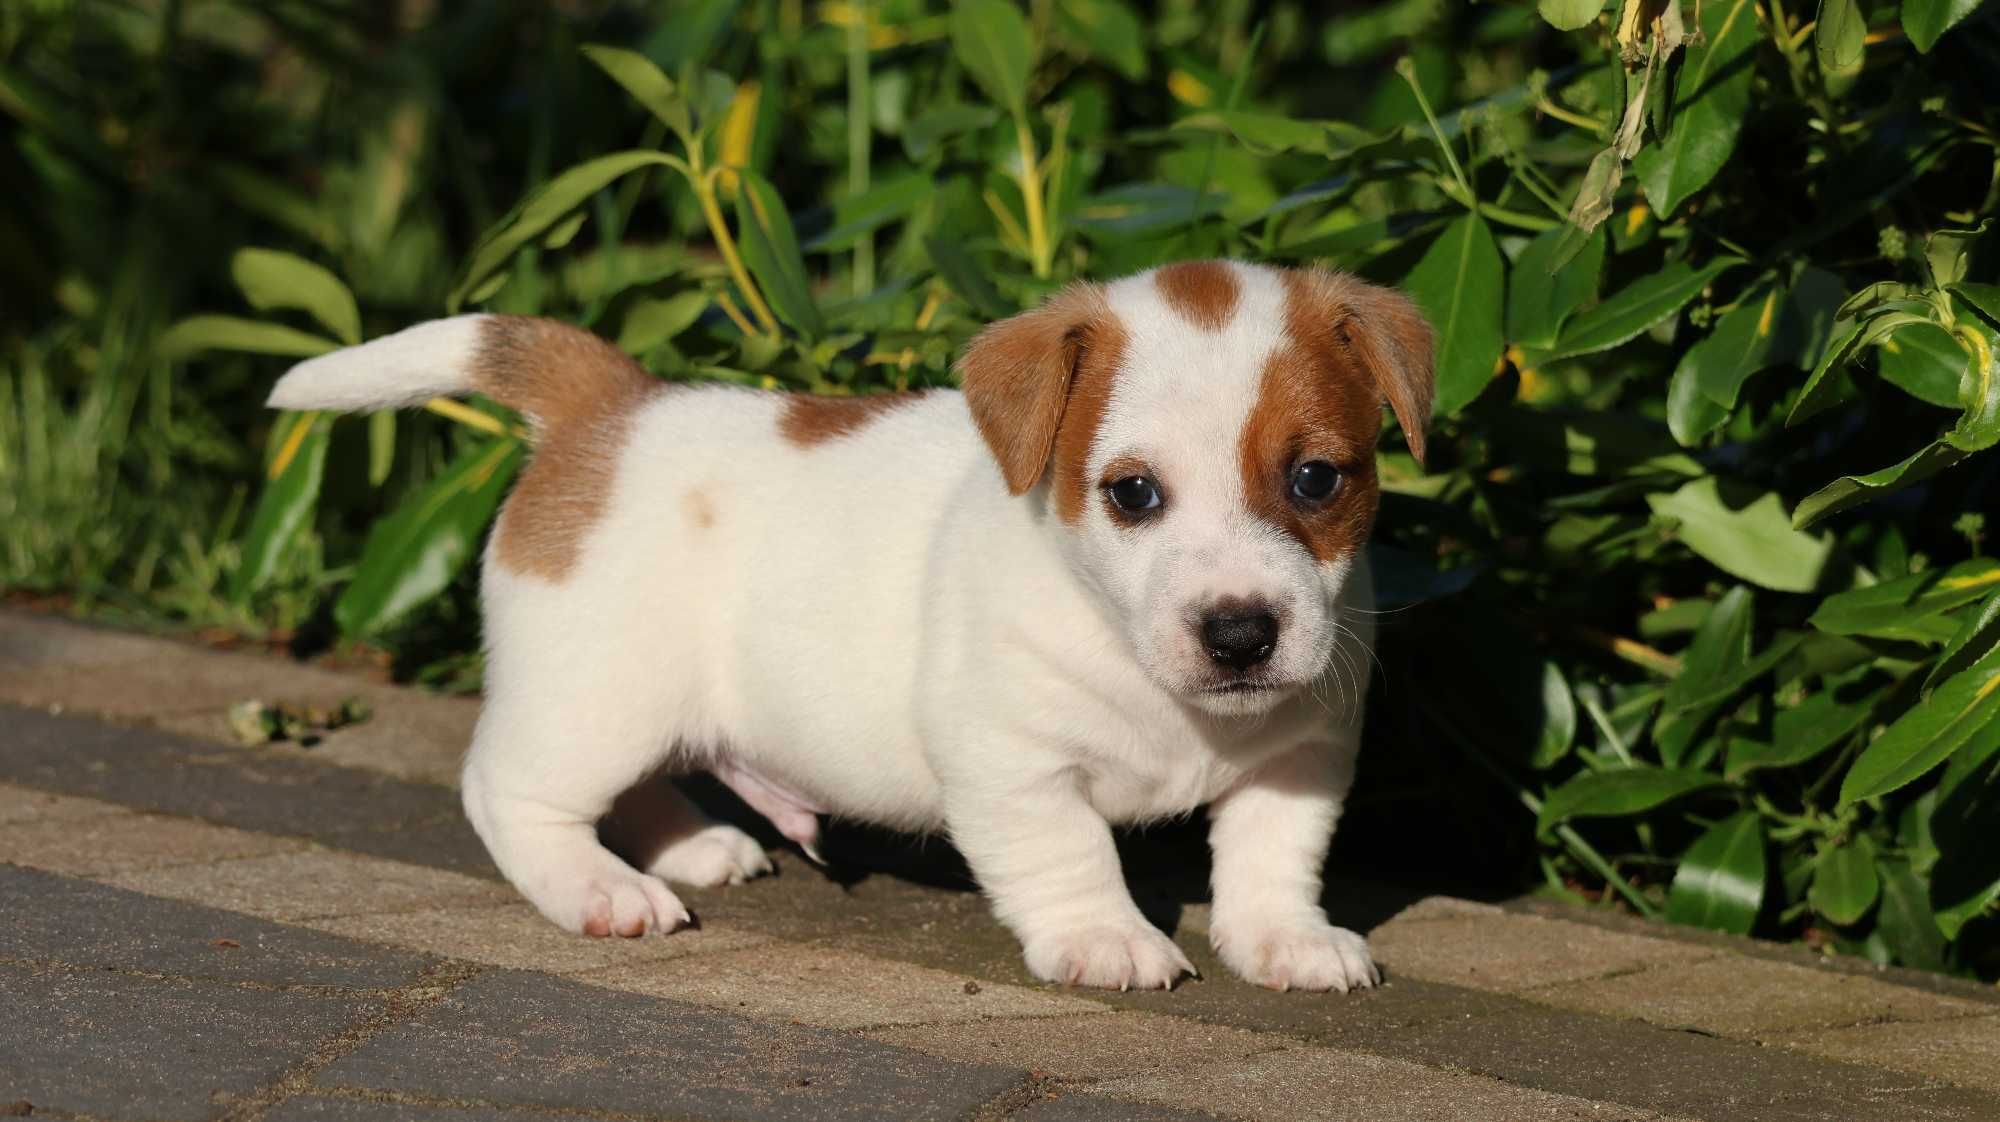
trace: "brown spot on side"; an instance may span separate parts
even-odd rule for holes
[[[697,488],[686,493],[683,498],[683,508],[691,524],[699,531],[714,527],[716,515],[713,503],[705,491]]]
[[[535,454],[510,493],[495,530],[497,559],[510,570],[558,582],[575,564],[583,539],[604,513],[635,411],[664,387],[615,347],[586,331],[550,320],[529,317],[495,316],[483,322],[481,347],[472,367],[474,388],[527,415],[538,437]]]
[[[798,446],[809,447],[857,432],[885,413],[912,403],[924,396],[925,390],[897,393],[881,393],[857,396],[834,396],[799,393],[788,394],[780,421],[780,430],[785,439]]]
[[[1050,473],[1055,507],[1060,517],[1074,523],[1096,483],[1084,472],[1126,345],[1126,329],[1109,308],[1100,287],[1076,283],[1037,308],[987,327],[972,342],[957,364],[967,404],[1012,493],[1024,494]]]
[[[1234,313],[1239,297],[1239,282],[1234,272],[1225,262],[1209,260],[1184,262],[1165,266],[1155,272],[1154,279],[1169,307],[1196,326],[1206,330],[1218,330],[1229,322]]]

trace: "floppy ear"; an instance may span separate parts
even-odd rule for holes
[[[1079,362],[1110,315],[1101,287],[1080,283],[1071,285],[1039,307],[986,327],[970,343],[956,366],[968,407],[1012,494],[1023,494],[1038,482],[1046,470],[1069,398]]]
[[[1291,273],[1288,329],[1296,339],[1326,338],[1346,353],[1371,378],[1397,418],[1411,453],[1421,463],[1425,460],[1426,430],[1431,417],[1434,389],[1433,330],[1415,303],[1400,292],[1323,268]]]

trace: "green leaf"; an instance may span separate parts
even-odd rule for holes
[[[1693,551],[1726,572],[1764,588],[1790,592],[1807,592],[1815,588],[1833,545],[1830,537],[1816,538],[1793,529],[1777,494],[1730,485],[1724,488],[1714,476],[1694,480],[1669,495],[1650,494],[1645,497],[1656,517],[1678,521],[1677,537]]]
[[[1705,436],[1724,426],[1732,410],[1718,403],[1701,389],[1700,380],[1704,368],[1722,361],[1713,357],[1718,351],[1717,340],[1712,336],[1698,341],[1684,353],[1669,382],[1667,401],[1667,416],[1669,429],[1676,441],[1685,447],[1692,446]]]
[[[394,463],[397,414],[392,410],[381,410],[368,415],[368,445],[369,455],[368,478],[371,487],[379,487],[386,481]]]
[[[1874,904],[1881,888],[1876,868],[1877,857],[1874,845],[1867,835],[1857,835],[1820,853],[1815,865],[1814,877],[1808,898],[1816,913],[1837,924],[1846,925],[1856,923]]]
[[[644,299],[636,301],[628,308],[621,324],[617,345],[629,354],[641,355],[670,340],[695,323],[711,303],[709,296],[700,290],[689,290],[664,299]]]
[[[743,259],[776,314],[806,338],[815,338],[825,333],[824,324],[812,296],[810,282],[784,201],[767,179],[748,169],[740,169],[736,209]]]
[[[1856,0],[1821,0],[1814,35],[1816,54],[1822,71],[1833,77],[1848,77],[1861,70],[1864,55],[1867,21]]]
[[[1982,0],[1903,0],[1901,7],[1901,23],[1912,44],[1922,53],[1928,53],[1943,34],[1968,16],[1980,6]]]
[[[1822,518],[1923,481],[1964,459],[1965,453],[1938,440],[1897,464],[1865,475],[1841,477],[1801,501],[1792,516],[1792,526],[1803,530]]]
[[[1658,273],[1631,284],[1588,311],[1574,317],[1556,346],[1547,353],[1531,356],[1533,364],[1540,365],[1563,358],[1605,350],[1629,340],[1677,313],[1711,282],[1743,261],[1739,258],[1723,256],[1697,269],[1677,261]]]
[[[1953,758],[1935,793],[1936,803],[1929,825],[1939,857],[1932,871],[1928,902],[1935,911],[1936,924],[1944,936],[1956,939],[1965,924],[1989,911],[2000,897],[2000,850],[1991,843],[2000,833],[2000,723],[1996,723],[1971,738]]]
[[[1666,687],[1663,703],[1668,710],[1678,710],[1717,700],[1715,686],[1730,679],[1749,662],[1752,626],[1755,618],[1754,593],[1740,585],[1730,589],[1713,605],[1697,628],[1690,644],[1683,656],[1681,674]]]
[[[1129,80],[1144,79],[1148,69],[1145,24],[1123,0],[1064,0],[1060,8],[1064,26],[1072,36],[1088,47],[1090,56],[1107,60]]]
[[[267,249],[248,248],[237,251],[231,262],[232,277],[249,302],[260,311],[276,309],[298,309],[307,312],[346,346],[361,343],[360,317],[354,297],[345,284],[326,268],[291,254]]]
[[[1696,368],[1695,379],[1703,394],[1726,409],[1734,409],[1742,386],[1749,377],[1765,367],[1778,333],[1778,329],[1788,304],[1786,290],[1774,284],[1756,285],[1742,296],[1735,307],[1718,321],[1712,332],[1705,360]]]
[[[1720,776],[1707,772],[1639,766],[1600,772],[1584,772],[1547,794],[1538,818],[1538,834],[1571,817],[1622,816],[1637,814],[1693,792],[1724,784]]]
[[[1769,743],[1743,738],[1731,738],[1727,747],[1725,775],[1733,781],[1757,769],[1790,767],[1806,762],[1839,743],[1860,728],[1883,693],[1879,690],[1855,700],[1843,700],[1836,689],[1824,688],[1809,695],[1794,708],[1778,710],[1772,720],[1772,736]]]
[[[902,138],[905,150],[912,160],[920,161],[927,160],[947,140],[960,135],[989,128],[997,119],[997,114],[991,107],[955,104],[930,109],[909,122],[903,131]]]
[[[1905,326],[1882,339],[1877,345],[1878,366],[1881,377],[1922,401],[1945,408],[1958,408],[1960,384],[1972,356],[1945,328],[1929,323],[1919,323]]]
[[[659,152],[634,150],[600,157],[570,168],[530,192],[512,212],[493,226],[474,247],[466,272],[448,298],[447,309],[455,314],[474,290],[480,290],[489,277],[513,258],[516,251],[549,229],[601,189],[626,174],[642,168],[662,166],[681,167],[680,160]]]
[[[1504,283],[1502,258],[1486,222],[1475,214],[1461,215],[1437,238],[1405,279],[1403,287],[1424,311],[1437,333],[1435,414],[1448,417],[1476,398],[1493,376],[1504,345],[1500,316]]]
[[[1947,569],[1919,573],[1836,594],[1823,600],[1808,621],[1821,631],[1841,635],[1868,635],[1890,638],[1907,638],[1909,626],[1916,621],[1943,614],[2000,590],[2000,560],[1981,558],[1964,561]]]
[[[155,344],[158,357],[169,362],[178,362],[209,349],[291,357],[313,357],[339,348],[336,342],[282,325],[223,315],[198,315],[176,322],[161,335]]]
[[[2000,285],[1977,283],[1958,283],[1951,286],[1952,293],[1975,308],[1993,327],[2000,328]]]
[[[1530,762],[1538,770],[1546,769],[1564,757],[1573,744],[1577,725],[1577,711],[1574,698],[1560,670],[1553,661],[1543,665],[1542,682],[1541,726],[1539,738]]]
[[[1008,303],[993,285],[986,270],[955,242],[935,235],[926,238],[924,243],[934,268],[952,290],[984,318],[990,320],[1002,319],[1019,310]]]
[[[676,132],[684,135],[692,133],[692,121],[686,101],[677,90],[674,82],[645,56],[634,51],[602,45],[587,45],[581,48],[582,53],[602,70],[651,113]]]
[[[833,252],[851,247],[861,236],[889,223],[903,218],[931,199],[935,189],[935,179],[931,174],[920,172],[902,176],[877,185],[862,194],[844,197],[835,204],[832,225],[805,243],[803,249],[808,252]]]
[[[1767,873],[1761,819],[1754,811],[1743,811],[1710,827],[1682,856],[1668,894],[1665,915],[1669,921],[1739,934],[1749,934],[1762,907],[1766,889]]]
[[[268,582],[282,557],[311,522],[320,495],[333,417],[322,412],[282,413],[271,432],[264,486],[241,545],[241,559],[229,583],[229,598],[239,606]]]
[[[1865,749],[1844,778],[1840,794],[1841,805],[1889,793],[1922,776],[1968,742],[1976,734],[1991,731],[2000,720],[2000,649],[1995,649],[1967,669],[1947,679],[1926,698],[1910,709]]]
[[[1940,681],[1964,670],[1993,652],[2000,644],[2000,591],[1994,591],[1977,610],[1966,613],[1960,621],[1959,628],[1935,661],[1924,685],[1925,690],[1934,688]]]
[[[1100,236],[1119,238],[1140,237],[1183,226],[1194,217],[1207,217],[1221,212],[1228,201],[1216,192],[1202,193],[1186,187],[1162,183],[1126,184],[1101,192],[1084,201],[1074,215],[1077,227]]]
[[[1933,915],[1925,886],[1908,861],[1883,859],[1877,867],[1881,883],[1881,900],[1876,927],[1900,965],[1917,969],[1940,970],[1945,964],[1946,941]]]
[[[1015,5],[1007,0],[957,0],[949,20],[951,42],[958,59],[990,99],[1008,111],[1018,122],[1026,122],[1026,91],[1034,60],[1034,48],[1028,25]]]
[[[1606,237],[1601,229],[1590,236],[1568,262],[1557,267],[1557,257],[1567,230],[1561,227],[1540,233],[1522,249],[1514,263],[1507,299],[1507,340],[1528,350],[1553,347],[1565,322],[1577,307],[1594,295],[1605,252]]]
[[[1755,7],[1751,0],[1716,0],[1701,6],[1701,41],[1689,46],[1676,83],[1672,131],[1663,141],[1642,151],[1632,162],[1653,210],[1664,218],[1672,214],[1687,198],[1708,184],[1727,162],[1735,148],[1741,126],[1750,111],[1755,48],[1761,38]]]
[[[409,498],[394,512],[376,523],[367,539],[353,579],[334,605],[334,618],[343,636],[363,636],[376,633],[447,587],[476,551],[480,537],[519,465],[524,446],[516,439],[504,438],[473,445],[461,453],[437,478]]]
[[[1575,31],[1587,26],[1596,20],[1604,7],[1605,0],[1539,0],[1539,12],[1551,26],[1564,31]]]

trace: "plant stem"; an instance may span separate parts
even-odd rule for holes
[[[1463,190],[1463,197],[1456,199],[1463,204],[1476,209],[1476,196],[1467,177],[1430,106],[1415,72],[1415,66],[1406,55],[1396,63],[1396,69],[1409,86],[1458,185]]]
[[[777,322],[748,273],[719,206],[714,183],[723,168],[702,170],[699,149],[690,148],[691,173],[690,177],[703,213],[719,251],[724,258],[733,280],[741,291],[753,315],[766,334],[774,336],[778,334]]]
[[[868,0],[854,0],[854,14],[847,27],[848,130],[849,195],[865,194],[870,184],[870,154],[872,119],[872,99],[868,43],[870,16]],[[854,293],[857,298],[865,296],[875,288],[875,263],[873,233],[865,230],[858,238],[853,251],[853,271]]]
[[[1021,167],[1019,182],[1023,194],[1028,228],[1028,243],[1034,274],[1037,278],[1047,278],[1051,272],[1053,252],[1048,242],[1048,232],[1042,194],[1043,184],[1037,151],[1031,130],[1024,116],[1015,122]]]

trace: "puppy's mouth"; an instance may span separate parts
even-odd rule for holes
[[[1218,696],[1246,695],[1251,696],[1278,692],[1290,687],[1283,683],[1256,681],[1234,681],[1205,688],[1199,691],[1204,694]]]

